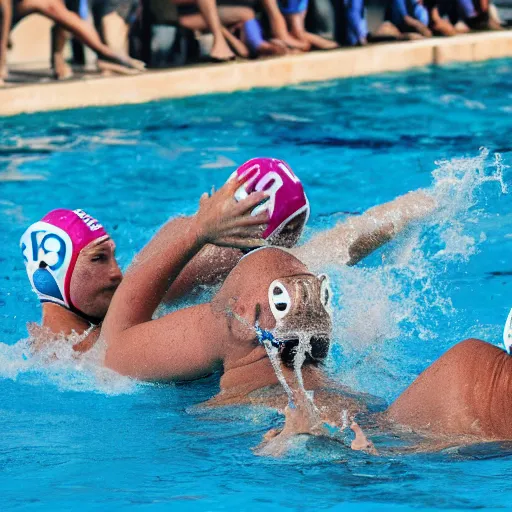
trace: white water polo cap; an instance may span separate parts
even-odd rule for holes
[[[503,335],[503,339],[506,351],[510,354],[512,349],[512,309],[511,309],[507,318],[504,329]]]

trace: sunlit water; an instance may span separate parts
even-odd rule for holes
[[[288,456],[278,460],[255,456],[251,450],[269,428],[280,426],[283,418],[273,412],[252,408],[229,408],[206,412],[193,408],[218,391],[218,375],[192,384],[165,386],[138,384],[97,367],[94,354],[79,363],[68,357],[48,368],[31,357],[23,340],[27,335],[25,322],[39,319],[39,307],[28,287],[17,242],[25,227],[54,207],[82,208],[101,219],[116,240],[120,263],[124,268],[161,223],[174,214],[193,212],[201,192],[222,183],[238,163],[257,155],[285,158],[304,181],[313,207],[308,235],[417,187],[430,188],[444,208],[427,226],[413,228],[354,268],[328,268],[334,291],[335,340],[327,371],[339,381],[391,402],[427,365],[460,339],[473,335],[499,345],[503,325],[512,302],[512,209],[504,187],[512,181],[512,171],[501,164],[511,164],[512,62],[498,62],[299,86],[275,91],[266,90],[154,103],[140,106],[82,110],[0,119],[0,264],[0,350],[0,508],[15,508],[113,510],[130,506],[137,509],[208,510],[353,509],[381,510],[410,506],[426,508],[508,508],[512,499],[512,445],[487,445],[434,454],[373,457],[351,451],[341,443],[299,438]]]

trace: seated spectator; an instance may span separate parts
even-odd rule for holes
[[[38,13],[52,20],[70,32],[95,52],[105,68],[131,70],[135,72],[143,71],[144,67],[142,63],[123,55],[118,54],[103,43],[95,29],[76,14],[67,9],[63,2],[59,0],[0,0],[1,23],[0,28],[0,85],[7,75],[6,56],[7,52],[8,36],[12,27],[27,15]]]
[[[347,46],[359,46],[367,44],[368,32],[368,28],[365,16],[365,11],[364,0],[343,0],[335,3],[335,16],[336,20],[335,29],[335,39],[340,45]]]
[[[490,14],[490,5],[489,0],[440,0],[442,4],[441,14],[447,15],[450,19],[451,23],[455,25],[458,22],[462,22],[472,30],[502,30],[501,24]]]
[[[469,32],[471,30],[502,30],[501,23],[496,13],[495,7],[486,0],[425,0],[425,5],[429,11],[430,19],[430,29],[437,35],[451,36],[461,33]]]
[[[308,0],[280,0],[279,5],[281,13],[285,16],[291,35],[297,39],[313,48],[324,50],[334,49],[338,47],[337,43],[313,33],[306,31],[305,26],[305,20],[308,8]]]
[[[391,23],[401,34],[416,33],[426,37],[431,37],[432,33],[429,29],[429,14],[427,9],[423,4],[422,0],[390,0],[385,11],[385,21]]]
[[[103,42],[118,54],[128,57],[128,37],[130,22],[134,17],[138,4],[137,0],[66,0],[66,7],[72,12],[77,14],[86,22],[89,17],[89,10],[91,11],[95,27]],[[73,73],[71,68],[66,62],[64,55],[64,50],[70,34],[60,25],[55,25],[52,31],[52,67],[56,78],[60,80],[72,77]],[[110,68],[106,71],[115,71],[125,74],[126,70],[122,68]],[[100,61],[100,69],[104,67]]]
[[[261,26],[255,18],[255,12],[254,8],[257,3],[253,0],[219,0],[218,6],[214,0],[172,0],[178,7],[179,21],[182,26],[189,29],[202,31],[209,30],[213,35],[214,41],[210,56],[210,61],[217,62],[223,62],[234,59],[234,51],[240,56],[245,58],[251,55],[271,55],[287,53],[288,49],[293,50],[308,51],[310,44],[298,39],[289,33],[285,19],[282,15],[276,0],[262,0],[262,6],[268,18],[271,35],[269,42],[265,40]],[[234,33],[238,33],[239,37],[235,37]]]
[[[249,49],[224,26],[238,25],[254,18],[255,14],[252,6],[242,5],[241,0],[234,6],[233,2],[217,5],[215,0],[172,0],[178,7],[179,24],[193,31],[210,31],[213,36],[213,45],[210,52],[209,61],[219,63],[235,60],[235,54],[229,45],[233,46],[241,57],[249,57]]]

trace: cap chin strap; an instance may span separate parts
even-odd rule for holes
[[[97,326],[102,322],[104,318],[102,318],[90,316],[77,309],[76,307],[72,306],[70,306],[69,310],[78,316],[82,318],[91,324],[95,326]]]
[[[41,304],[48,303],[52,303],[64,308],[83,319],[89,323],[95,326],[99,325],[103,320],[103,318],[95,317],[86,314],[72,305],[67,306],[59,302],[54,301],[50,299],[40,299]]]

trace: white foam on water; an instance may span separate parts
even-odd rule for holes
[[[0,344],[0,379],[8,379],[31,385],[41,385],[50,384],[55,386],[61,391],[75,391],[94,392],[109,395],[130,394],[137,391],[138,385],[134,380],[123,376],[103,366],[104,347],[101,338],[90,351],[80,355],[72,349],[73,345],[84,339],[87,334],[79,335],[75,333],[69,336],[53,339],[44,346],[38,339],[38,351],[33,350],[35,340],[29,337],[20,341],[14,345]]]

